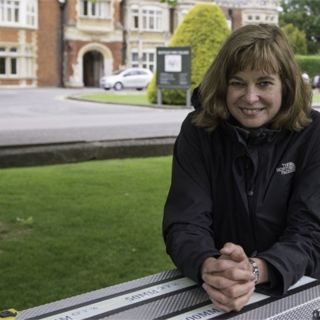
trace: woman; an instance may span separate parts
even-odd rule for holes
[[[255,288],[275,294],[282,294],[304,274],[320,279],[320,114],[311,109],[311,90],[304,82],[286,37],[278,27],[271,25],[249,25],[232,32],[207,72],[198,90],[194,91],[193,102],[196,110],[188,115],[183,124],[174,148],[172,181],[165,208],[163,230],[167,251],[178,268],[187,276],[201,283],[216,307],[224,311],[239,310],[247,303]]]

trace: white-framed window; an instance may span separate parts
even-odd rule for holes
[[[29,26],[36,26],[36,5],[34,1],[30,1],[30,0],[27,2],[26,9],[26,24]]]
[[[155,51],[151,49],[149,50],[147,49],[142,51],[141,55],[139,57],[139,53],[137,49],[133,49],[131,52],[131,62],[130,66],[133,67],[141,67],[149,69],[154,72],[154,71],[156,67],[156,55]]]
[[[130,10],[130,23],[132,30],[149,31],[163,31],[163,16],[164,14],[162,9],[157,7],[145,7],[139,8],[136,6],[132,6]]]
[[[144,51],[142,55],[142,67],[145,68],[150,69],[153,73],[155,69],[155,52],[151,51]]]
[[[135,30],[138,30],[139,28],[139,9],[134,7],[131,10],[131,28]]]
[[[20,0],[0,0],[0,22],[3,23],[14,24],[18,24],[20,20]]]
[[[132,51],[131,54],[131,67],[139,67],[139,55],[137,51]]]
[[[17,47],[1,47],[0,45],[0,76],[7,76],[11,77],[12,76],[16,76],[18,73],[18,51]]]
[[[148,9],[148,8],[142,10],[142,30],[148,30],[157,31],[161,31],[162,29],[161,20],[162,22],[162,10],[158,9]]]
[[[89,18],[94,19],[100,19],[111,18],[111,0],[97,0],[93,1],[89,0],[80,0],[80,13],[81,17]]]
[[[26,27],[37,28],[38,3],[37,0],[0,0],[0,26],[11,26]]]
[[[25,47],[9,46],[2,46],[0,43],[0,78],[30,78],[34,76],[34,70],[35,60],[33,52],[33,45],[26,45]]]

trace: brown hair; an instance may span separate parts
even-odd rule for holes
[[[279,112],[271,122],[271,127],[275,129],[286,128],[290,130],[298,131],[307,126],[311,121],[310,117],[311,105],[311,93],[310,86],[306,85],[302,78],[300,69],[295,59],[293,51],[288,42],[287,38],[280,28],[274,25],[261,24],[259,25],[248,25],[240,28],[234,31],[225,42],[217,56],[210,66],[205,75],[199,89],[202,108],[196,113],[193,120],[195,125],[208,128],[210,131],[215,129],[220,121],[228,119],[230,115],[226,103],[226,95],[228,83],[228,79],[234,74],[247,68],[264,71],[270,73],[278,73],[282,82],[283,93],[282,100],[282,105]]]

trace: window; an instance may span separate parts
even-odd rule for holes
[[[18,71],[17,62],[18,57],[17,52],[17,48],[13,47],[9,48],[1,47],[0,50],[0,75],[7,75],[5,76],[17,75]]]
[[[131,67],[139,67],[139,59],[138,52],[133,52],[135,51],[131,52]]]
[[[35,26],[36,24],[36,6],[34,2],[31,2],[30,0],[27,2],[26,13],[26,24],[29,26]]]
[[[34,62],[33,45],[27,45],[20,48],[16,47],[0,47],[0,77],[14,78],[20,77],[25,78],[29,78],[34,76]]]
[[[13,25],[23,27],[33,27],[33,28],[37,27],[37,12],[38,4],[37,0],[0,0],[0,25],[10,26]]]
[[[143,52],[142,59],[142,66],[143,68],[147,68],[154,72],[155,68],[155,53],[153,52]]]
[[[151,8],[143,8],[139,10],[139,8],[135,6],[132,6],[131,9],[131,20],[130,18],[131,24],[130,22],[132,30],[153,31],[163,31],[163,27],[162,23],[163,19],[163,13],[161,9],[155,8],[149,7]]]
[[[139,29],[139,13],[138,9],[132,9],[131,13],[132,19],[132,29]]]
[[[14,24],[19,23],[20,15],[20,0],[0,0],[0,23],[9,23]]]
[[[162,30],[161,25],[162,16],[162,12],[161,10],[151,9],[143,9],[142,12],[142,29],[145,30],[153,30],[160,31]]]
[[[111,16],[111,0],[97,0],[93,1],[89,0],[81,0],[80,3],[81,9],[80,7],[80,12],[82,17],[97,19],[101,19],[110,18]]]
[[[0,75],[2,75],[6,73],[6,63],[5,58],[1,57],[0,58]]]
[[[155,69],[155,54],[154,50],[144,50],[142,53],[139,60],[139,54],[137,50],[137,49],[131,51],[131,67],[141,67],[152,70],[153,72]]]

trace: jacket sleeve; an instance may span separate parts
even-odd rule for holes
[[[200,275],[200,268],[205,259],[219,254],[214,243],[211,225],[212,225],[212,202],[210,182],[203,155],[204,139],[200,139],[201,134],[206,134],[203,130],[195,128],[191,123],[191,119],[192,113],[186,119],[182,125],[181,131],[177,138],[174,148],[171,186],[168,195],[164,210],[163,229],[163,233],[168,253],[177,267],[186,276],[197,282],[201,282]]]
[[[277,289],[278,293],[285,293],[291,285],[304,275],[308,275],[315,278],[320,279],[320,133],[317,129],[316,137],[309,138],[307,143],[305,143],[306,148],[300,152],[303,158],[296,168],[296,175],[292,189],[291,196],[288,203],[287,222],[285,230],[279,239],[272,247],[265,251],[257,255],[268,262],[277,272],[280,277],[280,282],[277,283]]]

